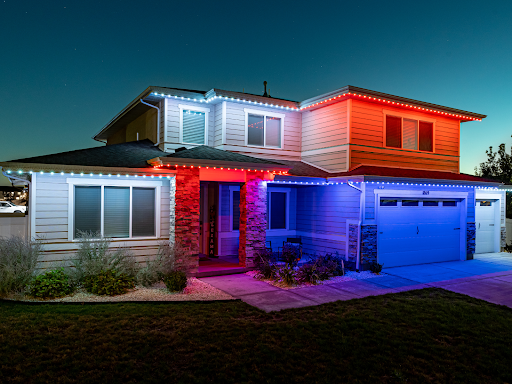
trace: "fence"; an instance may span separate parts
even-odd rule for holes
[[[29,238],[29,221],[28,216],[25,216],[25,214],[18,214],[16,213],[12,214],[8,214],[2,213],[0,216],[0,237],[20,236],[24,238]]]

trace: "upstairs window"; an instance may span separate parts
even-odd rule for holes
[[[209,109],[183,105],[179,105],[180,111],[180,142],[186,144],[207,145],[208,127],[208,115]]]
[[[255,110],[245,109],[246,117],[246,144],[252,146],[276,148],[282,148],[282,141],[284,122],[284,115]]]
[[[386,147],[398,148],[431,152],[433,152],[433,123],[408,118],[386,115],[386,134],[385,143]]]

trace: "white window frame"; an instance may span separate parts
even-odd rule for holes
[[[383,147],[389,149],[408,151],[430,154],[436,153],[435,143],[436,123],[436,119],[429,118],[419,117],[415,115],[404,113],[388,110],[383,110]],[[387,116],[395,117],[401,119],[401,148],[391,147],[387,146],[386,139],[386,132],[387,128],[386,119]],[[403,119],[414,120],[417,122],[417,149],[411,149],[403,148]],[[432,123],[433,132],[432,133],[432,151],[419,150],[419,121],[423,122]]]
[[[179,104],[179,142],[183,144],[196,145],[208,145],[208,129],[209,115],[210,109],[208,108],[199,107],[191,105],[187,105]],[[205,133],[204,135],[205,139],[203,144],[199,143],[189,143],[183,142],[183,116],[184,110],[188,110],[197,112],[201,112],[205,113]]]
[[[229,186],[229,192],[230,200],[229,198],[230,216],[230,225],[229,227],[231,232],[239,232],[239,230],[235,230],[233,227],[233,221],[234,217],[233,216],[233,192],[236,191],[240,191],[240,187],[238,186]]]
[[[282,192],[286,193],[286,205],[285,210],[286,208],[285,228],[281,228],[275,229],[270,228],[271,218],[271,197],[269,200],[267,197],[267,204],[269,207],[269,217],[267,218],[269,227],[266,231],[271,233],[281,231],[288,231],[290,226],[289,227],[290,201],[291,188],[276,188],[270,187],[272,188],[267,188],[267,193],[278,192]]]
[[[245,145],[249,147],[263,148],[278,149],[284,149],[284,126],[285,114],[270,112],[263,110],[244,108],[245,116]],[[264,125],[264,129],[263,146],[253,145],[248,143],[248,114],[263,116]],[[280,146],[266,146],[266,123],[267,117],[273,117],[280,118],[281,123],[280,132]]]
[[[68,240],[74,242],[81,241],[73,237],[75,232],[74,223],[75,186],[92,186],[101,187],[101,223],[100,228],[101,236],[104,237],[104,187],[130,187],[130,202],[129,225],[129,237],[123,238],[114,238],[117,240],[132,240],[155,239],[160,238],[160,224],[161,220],[160,203],[162,182],[156,181],[137,181],[137,182],[125,180],[99,179],[88,180],[84,178],[68,178],[67,181],[69,187],[68,194]],[[155,188],[155,236],[133,237],[132,234],[132,194],[133,188]]]

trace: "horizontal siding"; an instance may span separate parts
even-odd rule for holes
[[[459,172],[460,124],[457,120],[416,111],[412,111],[385,105],[357,100],[353,100],[351,112],[350,144],[375,147],[384,147],[384,110],[394,112],[398,115],[402,114],[413,115],[419,120],[426,119],[430,120],[435,119],[435,131],[434,135],[435,153],[422,156],[424,152],[409,154],[405,152],[401,154],[397,151],[385,153],[373,150],[360,150],[351,152],[350,169],[360,164],[391,166],[404,166],[409,168],[428,169],[435,169],[447,171]]]
[[[405,151],[382,148],[368,148],[350,145],[350,170],[361,164],[394,167],[433,170],[445,171],[458,173],[459,169],[459,157],[444,156],[433,154],[407,152]]]
[[[36,181],[35,230],[35,236],[43,240],[44,244],[44,251],[40,261],[44,264],[58,262],[71,258],[78,248],[80,242],[68,241],[68,218],[68,201],[69,185],[65,180],[72,175],[38,175]],[[140,259],[144,256],[154,256],[158,249],[159,242],[169,238],[170,216],[169,198],[170,186],[168,181],[162,181],[160,207],[160,233],[158,239],[133,239],[129,240],[123,239],[113,239],[112,247],[129,247],[133,255]],[[89,176],[86,181],[92,181]]]
[[[220,103],[213,106],[214,112],[214,138],[211,145],[218,146],[222,144],[222,103]]]
[[[216,106],[202,103],[201,104],[180,100],[168,99],[166,112],[165,114],[165,118],[167,122],[167,131],[165,141],[170,144],[180,144],[179,139],[179,123],[180,119],[179,112],[180,114],[179,105],[188,105],[192,108],[195,107],[208,108],[210,109],[208,123],[208,143],[210,146],[214,146],[215,134],[215,107]]]
[[[278,113],[285,115],[284,122],[284,128],[283,145],[281,149],[274,149],[268,148],[263,152],[272,151],[282,153],[288,151],[300,152],[301,148],[301,127],[302,117],[301,113],[262,107],[230,102],[226,102],[226,145],[232,145],[241,146],[240,153],[252,154],[244,151],[245,143],[245,115],[244,108],[259,110],[263,112]]]
[[[348,126],[347,101],[342,101],[325,107],[310,111],[303,112],[302,123],[302,151],[312,150],[346,144],[348,141]]]
[[[348,170],[347,157],[347,150],[342,150],[316,155],[306,156],[302,156],[302,160],[320,167],[329,171],[340,171],[340,172]]]

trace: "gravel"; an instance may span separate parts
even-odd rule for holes
[[[167,290],[163,282],[156,284],[150,288],[140,287],[138,286],[125,294],[114,296],[100,296],[88,293],[83,290],[79,290],[72,295],[61,298],[49,300],[40,300],[27,297],[19,297],[14,296],[7,299],[31,302],[112,302],[137,301],[202,301],[231,300],[235,299],[230,295],[196,278],[188,278],[188,284],[182,293],[172,293]]]
[[[340,276],[332,277],[327,280],[321,281],[318,284],[304,283],[293,286],[289,286],[280,281],[276,281],[269,279],[263,279],[258,271],[247,271],[246,274],[259,280],[282,289],[286,289],[286,290],[306,287],[318,285],[325,285],[349,281],[370,279],[371,278],[377,278],[387,275],[383,273],[377,274],[367,271],[357,272],[351,271],[347,271],[344,276]]]

